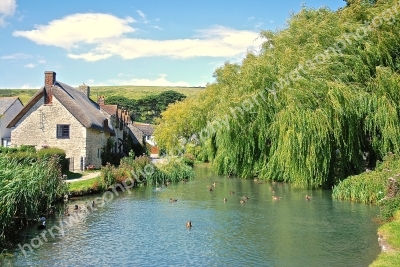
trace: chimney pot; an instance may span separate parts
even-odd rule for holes
[[[52,71],[45,71],[45,86],[53,86],[56,80],[56,72]]]

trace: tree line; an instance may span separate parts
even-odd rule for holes
[[[128,111],[133,121],[141,122],[146,123],[154,123],[156,118],[160,117],[161,113],[166,110],[169,104],[185,99],[187,97],[183,94],[179,93],[175,91],[170,90],[161,93],[157,95],[151,95],[137,100],[135,99],[129,99],[123,96],[112,96],[105,99],[106,103],[111,105],[116,104]]]

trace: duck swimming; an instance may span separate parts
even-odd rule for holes
[[[191,228],[192,226],[192,225],[191,221],[187,221],[186,224],[186,225],[187,228]]]
[[[40,217],[39,221],[40,223],[37,228],[38,230],[45,229],[46,227],[46,219],[43,215],[42,217]]]
[[[170,202],[177,202],[178,199],[174,199],[170,198]]]

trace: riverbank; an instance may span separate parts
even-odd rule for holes
[[[384,224],[378,229],[378,237],[379,235],[378,241],[382,251],[378,256],[376,260],[369,267],[381,267],[400,266],[400,211],[397,211],[392,221]]]

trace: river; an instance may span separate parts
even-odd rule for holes
[[[72,213],[70,217],[60,216],[47,219],[47,232],[40,232],[33,226],[23,232],[24,240],[19,244],[25,248],[24,252],[17,250],[14,258],[3,265],[16,266],[286,266],[347,266],[368,266],[380,252],[377,240],[377,225],[373,220],[379,212],[379,208],[371,205],[336,201],[331,199],[331,191],[318,191],[295,189],[286,184],[274,183],[215,176],[208,168],[196,168],[197,176],[194,180],[184,183],[172,184],[159,190],[153,187],[134,188],[130,192],[105,195],[106,203],[103,207],[96,205],[93,211]],[[71,205],[88,203],[101,195],[95,195],[68,202]],[[242,196],[248,196],[247,202],[239,203]],[[193,226],[187,229],[186,224],[190,220]],[[77,215],[80,220],[70,220]],[[306,194],[311,196],[310,200],[305,199]],[[53,228],[53,237],[48,231]],[[171,203],[170,198],[178,200]],[[281,198],[274,200],[273,195]]]

